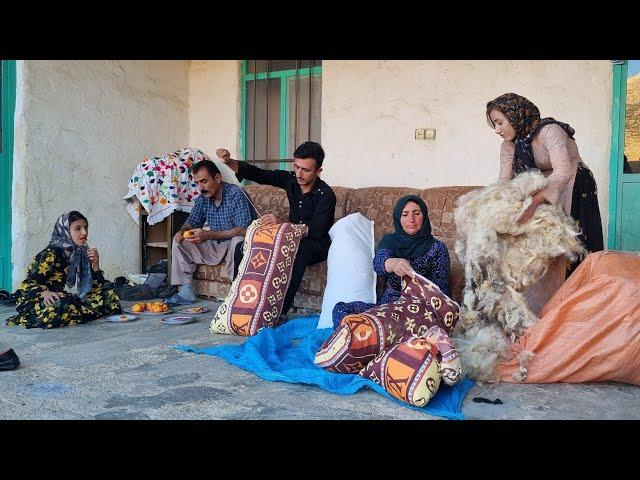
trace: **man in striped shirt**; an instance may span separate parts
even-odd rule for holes
[[[242,242],[248,226],[257,217],[241,187],[223,182],[220,171],[211,160],[203,160],[193,165],[192,170],[193,178],[200,192],[189,217],[174,237],[172,248],[171,281],[172,285],[180,285],[180,291],[167,300],[168,305],[181,305],[193,303],[196,299],[191,283],[198,264],[217,265],[224,261],[229,278],[233,278],[235,246]]]

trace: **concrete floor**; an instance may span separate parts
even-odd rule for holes
[[[51,330],[29,329],[5,326],[5,319],[15,312],[11,307],[0,307],[0,343],[10,345],[19,355],[22,364],[16,371],[0,372],[0,419],[402,419],[421,420],[438,418],[405,408],[370,390],[365,390],[349,396],[334,395],[312,386],[266,381],[214,357],[180,352],[171,347],[177,343],[200,346],[244,342],[243,338],[210,334],[208,328],[212,313],[198,316],[198,321],[185,325],[163,325],[158,317],[143,317],[133,322],[117,324],[100,319],[89,324]],[[614,383],[586,384],[518,385],[502,383],[495,385],[475,385],[465,399],[463,413],[467,419],[640,419],[640,387]],[[480,404],[471,401],[476,396],[503,400],[503,405]],[[197,304],[209,306],[215,312],[216,303],[201,299]]]

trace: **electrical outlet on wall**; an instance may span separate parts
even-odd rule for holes
[[[418,140],[435,140],[436,136],[436,130],[431,128],[419,128],[415,130],[415,139]]]

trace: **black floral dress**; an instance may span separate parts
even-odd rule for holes
[[[105,286],[106,281],[102,271],[92,271],[93,283],[91,291],[83,298],[68,293],[58,301],[49,306],[45,305],[41,293],[46,290],[54,292],[63,292],[65,285],[68,267],[68,259],[63,249],[54,247],[48,247],[36,255],[28,268],[27,277],[20,285],[16,302],[16,309],[18,314],[7,319],[6,324],[10,326],[17,325],[22,325],[28,328],[54,328],[87,322],[110,314],[121,313],[120,299],[113,289]]]

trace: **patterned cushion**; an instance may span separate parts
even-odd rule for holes
[[[377,355],[384,350],[386,337],[392,338],[404,334],[403,325],[394,321],[388,321],[382,322],[380,317],[366,313],[360,314],[354,314],[345,316],[338,327],[316,354],[314,361],[319,367],[338,373],[358,373]]]
[[[244,255],[239,267],[238,275],[232,284],[229,294],[217,311],[211,323],[210,329],[212,333],[234,334],[243,336],[254,335],[262,328],[276,326],[278,323],[290,277],[300,241],[308,234],[307,225],[296,225],[289,222],[261,227],[258,219],[248,227],[243,246]]]
[[[432,327],[434,319],[440,328],[444,329],[449,334],[459,319],[459,305],[442,292],[438,286],[425,277],[416,274],[414,278],[408,277],[403,277],[403,292],[399,300],[406,300],[408,313],[401,310],[390,315],[396,315],[407,323],[407,330],[419,336],[424,336],[427,329]],[[423,314],[424,317],[428,317],[428,321],[422,322],[416,320],[414,328],[410,329],[410,314],[414,313],[421,302],[426,304],[426,309]]]
[[[377,306],[362,313],[344,316],[339,326],[318,351],[315,357],[315,363],[321,367],[332,371],[344,373],[357,373],[377,355],[381,354],[389,347],[399,342],[408,334],[425,338],[432,327],[441,327],[445,334],[451,331],[459,317],[459,306],[448,297],[432,282],[418,275],[413,278],[403,277],[403,291],[398,301]]]
[[[439,388],[440,382],[440,367],[437,358],[437,348],[425,338],[409,335],[400,342],[392,346],[376,357],[360,372],[361,376],[371,379],[383,387],[389,394],[398,399],[420,407],[426,405]]]
[[[430,343],[436,347],[438,354],[438,360],[440,364],[440,374],[443,378],[446,384],[450,386],[455,384],[460,380],[461,374],[461,364],[459,356],[451,339],[446,331],[439,327],[432,327],[427,333],[425,337]]]
[[[459,356],[446,332],[439,327],[435,326],[429,329],[423,338],[410,334],[404,336],[398,344],[393,345],[374,358],[359,374],[365,378],[369,378],[379,384],[390,394],[396,398],[417,406],[424,406],[437,391],[442,377],[447,385],[453,385],[459,381],[461,374],[461,366]]]

